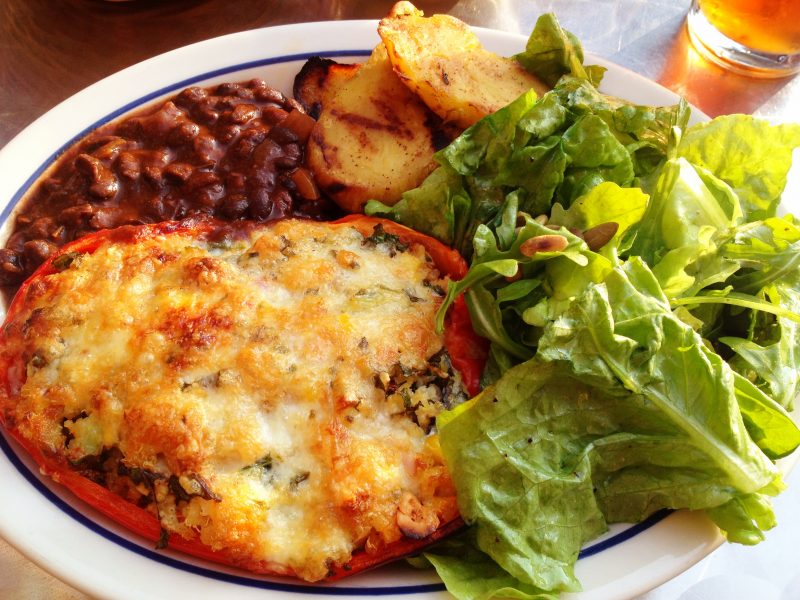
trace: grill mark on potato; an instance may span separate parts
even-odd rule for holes
[[[340,111],[336,109],[331,109],[331,115],[346,123],[350,123],[361,128],[389,132],[398,137],[404,139],[413,139],[413,133],[397,121],[391,122],[383,122],[354,113]],[[373,104],[381,108],[382,117],[386,116],[383,112],[389,108],[385,106],[381,106],[382,103],[373,99]]]

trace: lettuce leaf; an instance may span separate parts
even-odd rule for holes
[[[636,522],[663,508],[711,509],[732,503],[715,514],[732,539],[749,539],[770,524],[771,511],[757,494],[779,480],[777,470],[751,434],[763,441],[770,437],[766,447],[773,456],[789,453],[800,441],[800,432],[785,412],[732,371],[691,328],[674,315],[654,276],[640,259],[632,259],[612,271],[602,283],[591,283],[563,314],[546,326],[535,357],[506,371],[495,384],[473,400],[439,417],[440,442],[457,487],[461,513],[474,528],[476,545],[516,580],[543,590],[571,591],[579,588],[572,567],[583,543],[606,530],[606,522]],[[761,514],[756,522],[741,519],[742,506],[757,506]],[[747,393],[746,418],[740,411],[740,398]]]
[[[477,548],[474,538],[474,531],[471,530],[437,545],[434,552],[426,552],[423,557],[434,566],[448,589],[453,595],[462,600],[489,600],[493,598],[509,598],[523,600],[555,600],[559,597],[557,593],[545,591],[517,580]]]
[[[764,531],[768,530],[777,525],[769,497],[776,495],[786,487],[777,480],[759,492],[733,498],[723,505],[708,510],[707,514],[727,537],[728,541],[749,545],[753,545],[759,543],[765,539]]]
[[[641,107],[601,94],[585,79],[564,75],[554,89],[538,99],[533,91],[529,91],[504,108],[474,124],[434,157],[441,166],[416,189],[406,192],[394,207],[372,200],[365,207],[366,213],[396,220],[435,237],[470,258],[473,238],[481,224],[489,224],[496,218],[509,194],[516,195],[519,210],[532,215],[548,214],[556,201],[566,208],[599,184],[610,182],[622,187],[633,187],[638,178],[652,173],[666,157],[672,128],[684,126],[689,115],[684,102],[672,107]]]
[[[578,39],[571,33],[562,28],[553,13],[547,13],[539,17],[527,42],[525,51],[513,57],[529,71],[537,76],[552,87],[563,75],[568,74],[588,80],[597,87],[606,69],[598,66],[583,66],[584,55],[582,47]]]
[[[775,216],[791,163],[793,149],[800,146],[800,124],[772,125],[766,121],[743,115],[720,116],[709,122],[696,125],[688,129],[678,148],[679,155],[694,164],[711,172],[732,187],[742,202],[746,220],[751,221]]]
[[[776,216],[794,149],[800,145],[800,125],[774,125],[738,114],[687,128],[689,109],[683,100],[673,107],[636,106],[598,91],[600,71],[584,65],[581,45],[550,16],[543,16],[517,60],[555,87],[538,100],[531,91],[472,127],[435,156],[440,166],[419,188],[407,192],[394,208],[371,201],[366,212],[393,218],[455,246],[472,264],[464,280],[451,283],[436,321],[441,328],[448,305],[463,292],[475,330],[491,342],[481,395],[438,418],[441,445],[456,485],[461,512],[472,527],[463,535],[425,553],[457,598],[544,598],[580,588],[573,568],[582,545],[616,521],[638,521],[663,508],[704,510],[732,542],[757,543],[775,522],[769,499],[783,489],[774,461],[792,453],[800,443],[800,431],[788,411],[800,388],[800,230],[793,216]],[[537,236],[564,236],[566,247],[554,252],[524,253],[522,245]],[[617,231],[599,248],[583,241],[588,229],[615,222]]]
[[[606,525],[594,495],[586,457],[581,455],[579,443],[570,448],[568,436],[550,434],[565,429],[572,431],[581,419],[582,410],[561,409],[564,399],[576,397],[574,383],[556,373],[557,366],[530,361],[505,372],[496,390],[491,388],[457,410],[442,415],[438,420],[442,448],[457,486],[460,508],[465,520],[473,525],[477,546],[515,579],[541,589],[565,591],[580,589],[572,568],[583,543],[605,531]]]

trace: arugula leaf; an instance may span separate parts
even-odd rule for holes
[[[501,349],[518,359],[527,359],[533,355],[533,350],[511,338],[504,325],[503,315],[495,296],[480,283],[472,284],[464,297],[466,301],[470,314],[473,327],[476,333],[491,341],[492,345]]]
[[[739,373],[734,373],[734,387],[738,404],[746,427],[751,438],[770,459],[776,460],[789,455],[800,445],[800,430],[786,410]]]
[[[722,249],[724,256],[730,260],[735,260],[748,271],[731,277],[730,282],[738,291],[754,294],[758,292],[774,282],[795,275],[800,267],[800,229],[792,216],[788,215],[783,217],[775,217],[742,225]]]
[[[564,229],[557,232],[526,216],[526,223],[519,230],[511,246],[506,250],[500,250],[495,236],[487,226],[480,225],[475,236],[475,250],[474,259],[467,275],[459,282],[450,282],[447,294],[436,316],[436,326],[438,331],[443,331],[445,314],[455,298],[467,290],[476,290],[479,286],[489,284],[501,278],[514,278],[521,268],[527,269],[526,275],[529,279],[539,268],[539,264],[555,258],[561,258],[580,265],[589,264],[585,254],[588,250],[581,239]],[[500,334],[494,337],[488,324],[501,325],[496,315],[500,308],[495,305],[493,296],[490,308],[486,294],[477,292],[482,297],[480,302],[474,294],[470,312],[474,324],[478,322],[483,335],[494,341],[504,339],[506,335]],[[536,238],[551,237],[557,234],[565,238],[563,248],[556,251],[542,251],[531,254],[525,251],[526,243]],[[504,349],[522,358],[530,357],[530,351],[516,352],[509,346]],[[484,307],[494,314],[485,317],[477,312],[477,307]]]
[[[797,318],[800,313],[800,276],[796,272],[789,281],[766,288],[765,294],[773,306],[784,311],[792,311],[789,315],[779,314],[777,319],[765,321],[762,325],[754,325],[746,339],[730,336],[719,337],[720,342],[730,347],[738,355],[730,361],[733,368],[752,380],[763,383],[779,404],[791,410],[796,396],[800,390],[800,325]],[[754,318],[752,323],[760,323],[760,320]]]

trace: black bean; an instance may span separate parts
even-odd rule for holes
[[[192,195],[192,199],[194,202],[202,207],[209,207],[213,209],[217,206],[218,202],[223,195],[221,186],[216,187],[208,187],[195,191]],[[213,211],[208,213],[208,214],[212,214]],[[203,208],[203,212],[206,212]]]
[[[197,108],[193,113],[196,117],[198,121],[202,123],[207,125],[211,125],[215,124],[218,120],[220,115],[218,111],[213,109],[209,106],[204,105]]]
[[[219,112],[222,119],[229,120],[230,114],[234,108],[242,103],[241,99],[235,96],[213,96],[213,108]]]
[[[284,151],[280,144],[268,137],[255,148],[252,155],[252,159],[255,164],[260,167],[276,160],[284,156]]]
[[[242,85],[238,83],[223,83],[216,86],[215,93],[218,95],[225,96],[232,95],[236,96],[241,89],[242,89]]]
[[[262,120],[269,125],[275,125],[284,119],[288,114],[288,112],[279,106],[275,105],[266,105],[261,110]]]
[[[231,196],[233,196],[240,192],[244,192],[247,179],[243,173],[239,172],[231,172],[226,174],[225,181],[225,186]]]
[[[260,124],[253,124],[242,132],[240,139],[244,139],[252,142],[256,145],[262,142],[268,136],[268,128]]]
[[[213,136],[206,134],[200,134],[195,138],[193,146],[194,151],[198,160],[208,163],[216,163],[216,159],[218,151],[217,143]]]
[[[162,200],[159,196],[156,195],[151,197],[143,202],[143,207],[147,214],[148,214],[153,218],[157,220],[163,220],[168,218],[168,212],[167,208]]]
[[[247,212],[249,205],[249,200],[244,194],[235,194],[233,195],[229,195],[223,199],[219,206],[220,213],[225,217],[229,219],[236,219],[242,217]]]
[[[282,145],[298,142],[298,137],[296,133],[287,128],[280,125],[276,125],[269,131],[269,137]]]
[[[228,144],[238,137],[241,131],[240,126],[236,125],[227,125],[220,127],[218,133],[218,140],[224,144]]]
[[[85,202],[62,210],[59,216],[59,222],[69,227],[75,228],[80,226],[94,213],[95,209],[92,205]]]
[[[249,171],[249,175],[247,180],[246,187],[250,193],[258,189],[264,189],[271,192],[275,187],[277,176],[275,169],[270,164],[269,166],[260,168],[255,166]]]
[[[0,285],[13,285],[19,283],[24,276],[24,268],[22,262],[22,257],[19,252],[6,248],[0,249]]]
[[[170,145],[176,147],[180,147],[188,144],[198,136],[200,132],[200,127],[195,123],[186,121],[174,128],[170,133],[167,140]]]
[[[129,152],[121,152],[116,163],[117,169],[120,175],[125,178],[133,181],[139,177],[141,170],[141,166],[138,158],[133,154]]]
[[[24,243],[28,240],[27,229],[22,231],[17,231],[10,236],[5,247],[21,253]]]
[[[175,162],[166,166],[163,171],[164,176],[174,180],[183,182],[187,181],[195,169],[190,165],[185,163]]]
[[[48,258],[51,254],[57,250],[57,246],[50,241],[39,239],[31,240],[25,243],[23,251],[25,259],[26,265],[31,266],[38,266]]]
[[[163,180],[163,168],[153,165],[147,165],[142,168],[142,173],[145,179],[152,185],[156,188],[160,188]]]
[[[89,221],[89,226],[95,229],[108,229],[118,226],[123,214],[118,208],[112,207],[103,207],[98,209]]]
[[[265,101],[273,102],[277,104],[284,104],[287,99],[282,93],[277,90],[270,88],[260,88],[260,87],[255,90],[256,98],[260,100]]]
[[[194,170],[187,179],[184,187],[184,191],[190,192],[213,186],[215,187],[220,186],[220,180],[219,176],[212,172],[208,171]]]
[[[56,224],[52,217],[46,216],[36,219],[28,228],[28,236],[33,239],[49,237],[52,231],[56,228]]]
[[[255,118],[259,115],[259,111],[258,107],[252,104],[242,103],[235,106],[228,117],[233,123],[239,124],[243,124]]]
[[[93,197],[104,200],[112,197],[118,192],[118,182],[112,171],[105,166],[102,162],[95,157],[84,153],[77,156],[75,160],[75,164],[77,169],[89,178],[90,185],[89,192]]]
[[[141,121],[137,119],[130,119],[121,123],[115,132],[120,136],[130,140],[140,140],[143,136],[143,129]]]
[[[208,97],[208,93],[205,89],[194,86],[184,89],[176,98],[175,103],[180,106],[187,108],[195,106]]]
[[[115,136],[91,154],[99,159],[106,161],[115,159],[120,152],[129,144],[126,139]]]
[[[239,89],[236,95],[241,98],[251,100],[255,99],[255,93],[253,89],[243,87]]]
[[[89,191],[91,195],[102,200],[106,200],[115,196],[119,188],[119,182],[110,171],[106,170],[104,177],[90,186]]]
[[[249,214],[251,218],[261,221],[266,220],[272,212],[273,208],[273,203],[270,197],[270,193],[264,189],[260,189],[255,191],[250,197]]]

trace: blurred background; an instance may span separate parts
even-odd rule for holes
[[[5,0],[0,3],[0,147],[43,112],[84,87],[127,66],[169,50],[212,37],[265,26],[318,20],[345,19],[378,19],[393,6],[392,0],[235,0],[133,0],[118,2],[98,0]],[[528,35],[541,12],[554,11],[564,26],[577,35],[588,52],[595,53],[658,82],[680,94],[711,116],[734,112],[800,119],[800,77],[763,81],[730,73],[700,57],[689,43],[684,24],[691,0],[419,0],[416,5],[428,14],[449,13],[471,24]]]

